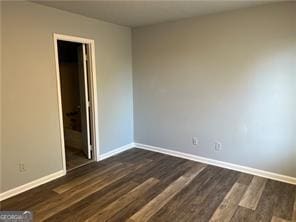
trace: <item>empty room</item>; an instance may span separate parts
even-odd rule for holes
[[[176,222],[296,222],[296,1],[274,1],[150,0],[43,1],[1,1],[1,78],[0,221],[59,221]]]

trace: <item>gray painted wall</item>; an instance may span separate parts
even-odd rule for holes
[[[98,104],[100,127],[99,132],[101,153],[105,153],[113,149],[133,142],[133,111],[131,49],[131,32],[129,28],[107,23],[28,2],[2,2],[2,28],[1,32],[2,42],[2,83],[1,87],[2,93],[2,113],[3,121],[1,126],[3,130],[1,145],[2,156],[1,161],[3,173],[1,180],[2,192],[55,172],[62,169],[62,160],[59,124],[58,104],[53,37],[53,33],[65,34],[79,36],[95,40],[98,95]],[[19,173],[18,163],[25,163],[27,169],[26,173]]]
[[[53,33],[69,34],[94,39],[96,44],[96,59],[99,103],[100,135],[100,146],[102,153],[132,142],[134,135],[136,142],[168,148],[184,152],[292,176],[296,177],[296,137],[296,99],[296,32],[295,3],[282,3],[207,16],[135,29],[133,33],[133,64],[134,72],[132,77],[131,37],[130,28],[119,26],[27,2],[2,2],[1,59],[1,123],[2,135],[0,155],[2,172],[0,192],[2,192],[63,169],[59,129],[57,91],[53,43]],[[213,143],[217,140],[224,144],[221,152],[214,152]],[[18,173],[18,163],[26,163],[26,173]],[[192,139],[195,135],[201,143],[198,148],[192,145]],[[133,126],[133,104],[132,81],[134,92],[134,114],[135,122]]]
[[[201,17],[197,18],[133,29],[133,82],[134,92],[134,132],[135,142],[166,148],[241,165],[296,177],[296,21],[296,3],[290,2],[263,6]],[[215,151],[213,145],[215,141],[223,142],[223,149],[219,152]],[[198,148],[192,145],[192,139],[195,135],[201,143]]]

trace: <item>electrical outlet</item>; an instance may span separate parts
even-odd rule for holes
[[[222,149],[222,143],[217,141],[214,143],[215,152],[216,151],[221,151]]]
[[[200,145],[199,144],[199,140],[195,137],[193,137],[192,140],[192,144],[196,146]]]
[[[19,172],[25,172],[26,171],[25,164],[23,163],[19,163]]]

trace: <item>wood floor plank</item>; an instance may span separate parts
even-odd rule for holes
[[[128,205],[128,206],[121,210],[110,218],[107,220],[111,222],[125,221],[134,214],[142,208],[153,199],[169,186],[171,184],[176,180],[183,175],[192,168],[197,166],[198,165],[202,166],[201,165],[205,166],[206,165],[190,161],[187,161],[183,163],[174,168],[174,172],[172,173],[171,171],[165,175],[161,178],[159,183],[158,184],[154,189],[147,192],[141,196],[141,198]]]
[[[278,182],[278,186],[280,190],[277,190],[278,195],[277,196],[276,204],[274,204],[273,211],[273,215],[279,218],[280,218],[291,221],[293,216],[294,197],[295,195],[295,186],[290,184],[285,184]]]
[[[296,222],[296,189],[295,187],[295,191],[294,204],[293,211],[292,222]]]
[[[217,209],[213,215],[210,220],[212,222],[219,222],[221,221],[226,222],[230,221],[234,214],[243,195],[247,187],[246,185],[236,182],[226,196],[223,201]]]
[[[249,174],[243,173],[241,173],[239,179],[238,178],[237,183],[243,184],[245,185],[249,185],[251,182],[254,176]]]
[[[106,180],[116,174],[120,174],[124,169],[128,169],[131,168],[131,165],[124,165],[124,167],[115,169],[115,170],[108,174],[104,174],[100,177],[95,180],[90,181],[86,181],[80,184],[77,184],[77,186],[63,193],[58,195],[56,198],[54,197],[48,199],[39,204],[34,206],[34,209],[40,209],[46,206],[46,207],[50,207],[52,203],[53,204],[57,202],[62,199],[66,199],[76,195],[80,192],[89,188],[95,185],[99,185],[103,183]],[[74,180],[76,180],[77,177],[73,179]]]
[[[140,183],[146,180],[151,177],[155,177],[161,180],[166,177],[166,175],[170,174],[171,173],[171,169],[174,169],[186,162],[186,160],[179,158],[168,156],[163,156],[163,157],[157,160],[156,161],[157,164],[154,164],[154,163],[149,166],[141,171],[138,171],[135,175],[135,180]]]
[[[284,219],[274,216],[273,215],[271,222],[291,222],[289,221]]]
[[[251,175],[217,167],[203,164],[167,155],[139,149],[132,149],[100,162],[93,162],[69,172],[65,176],[46,184],[40,186],[4,201],[0,202],[1,210],[32,210],[36,221],[57,222],[76,222],[89,220],[115,222],[128,221],[135,222],[131,219],[137,215],[145,215],[145,208],[149,215],[145,219],[138,217],[137,221],[162,222],[206,222],[210,221],[233,222],[261,222],[282,221],[296,222],[296,186],[287,184],[272,180],[261,181]],[[186,182],[184,175],[194,168],[198,169],[205,168],[185,186]],[[244,198],[249,208],[244,207],[239,205]],[[146,182],[152,178],[158,180],[156,184]]]
[[[127,175],[134,167],[130,166],[129,168],[124,168],[119,171],[115,173],[114,172],[109,175],[105,179],[90,181],[86,184],[78,185],[81,187],[76,187],[75,191],[70,190],[60,195],[60,197],[56,200],[51,200],[44,202],[39,205],[37,205],[31,210],[35,213],[34,217],[37,221],[46,219],[50,217],[68,207],[80,201],[93,193],[98,191],[111,184],[123,177]]]
[[[204,170],[205,166],[201,165],[198,165],[179,178],[169,186],[161,193],[156,197],[152,200],[135,214],[130,218],[133,221],[143,221],[143,222],[147,221],[161,208],[168,202],[182,189],[186,186],[203,170]],[[159,206],[156,209],[155,206]]]
[[[154,178],[150,178],[143,183],[138,186],[128,193],[112,203],[86,220],[86,222],[106,221],[106,220],[112,216],[122,208],[126,207],[129,203],[140,197],[141,195],[154,186],[159,182],[159,180]]]
[[[65,148],[66,158],[66,167],[67,171],[73,170],[74,169],[87,164],[94,161],[93,159],[88,159],[81,149],[74,148],[66,146]]]
[[[239,173],[231,170],[223,169],[223,171],[227,177],[223,177],[218,184],[212,187],[210,192],[206,195],[201,195],[197,197],[190,203],[188,207],[190,214],[188,214],[189,221],[204,221],[208,222],[215,211],[219,206],[229,191],[235,183],[239,177]]]
[[[212,208],[208,203],[214,201],[210,193],[217,195],[217,189],[220,185],[224,190],[225,185],[229,183],[229,190],[237,178],[233,178],[233,175],[229,175],[229,170],[219,168],[211,166],[208,166],[201,174],[201,175],[194,179],[190,185],[184,189],[173,199],[155,215],[151,219],[151,221],[196,221],[196,219],[192,219],[190,216],[197,217],[199,213],[202,209],[203,203],[207,204],[207,207]],[[224,196],[222,193],[217,196],[222,195],[219,199],[223,199],[226,194],[226,192]],[[210,212],[209,218],[214,212],[214,210]],[[215,208],[216,209],[221,202],[218,202]],[[238,173],[231,171],[236,175],[238,175]],[[204,171],[204,175],[202,174]]]
[[[84,221],[93,215],[101,209],[105,207],[118,199],[136,187],[138,184],[133,181],[129,180],[124,177],[115,182],[108,186],[92,194],[80,201],[61,211],[47,219],[48,222],[53,221],[73,222],[74,221]]]
[[[265,188],[261,196],[261,198],[255,211],[254,212],[258,221],[266,222],[270,222],[274,213],[274,209],[278,204],[278,197],[281,195],[282,191],[282,185],[284,185],[285,184],[276,181],[268,180],[266,183]]]
[[[37,187],[31,190],[25,192],[13,197],[1,202],[2,208],[6,210],[27,210],[33,206],[42,202],[47,199],[49,199],[57,195],[57,193],[53,192],[52,189],[63,184],[68,182],[75,178],[87,173],[95,169],[104,169],[105,166],[98,162],[93,162],[89,164],[77,169],[75,169],[75,171],[67,173],[67,175],[50,182]]]
[[[282,187],[284,184],[276,181],[268,180],[266,183],[265,188],[262,194],[256,210],[252,210],[247,208],[241,207],[238,208],[236,212],[231,221],[232,222],[236,222],[240,220],[241,219],[243,219],[243,221],[248,221],[253,222],[251,221],[269,222],[271,221],[274,211],[275,206],[277,205],[278,197],[279,196],[280,196],[282,191]]]
[[[98,190],[76,203],[75,202],[66,208],[60,211],[54,215],[49,218],[48,221],[57,221],[54,219],[58,218],[58,222],[62,217],[63,221],[75,221],[77,220],[83,221],[90,217],[93,214],[103,207],[111,201],[115,201],[116,197],[119,198],[119,194],[123,191],[129,191],[125,189],[129,188],[135,184],[131,179],[132,173],[144,167],[152,161],[148,160],[143,161],[141,164],[139,163],[135,166],[131,164],[124,163],[123,166],[130,166],[129,172],[125,172],[128,170],[126,168],[120,169],[127,174],[123,177],[118,177],[119,173],[115,171],[107,175],[111,178],[115,176],[119,179],[114,181],[111,184],[102,189]],[[67,196],[67,192],[72,192],[70,190],[61,195]],[[84,207],[90,204],[91,202],[91,207]],[[105,195],[108,195],[104,198],[101,198]],[[107,181],[111,180],[107,178]]]
[[[264,178],[254,176],[245,194],[239,204],[240,206],[254,210],[255,210],[257,206],[263,191],[267,180]]]
[[[106,159],[101,162],[102,164],[109,165],[113,165],[111,164],[115,162],[128,163],[132,163],[135,161],[140,161],[147,158],[142,157],[144,153],[147,153],[147,151],[135,148],[128,150]]]
[[[111,166],[107,168],[103,169],[97,169],[93,171],[76,178],[53,189],[56,193],[60,194],[64,193],[64,192],[74,188],[74,187],[87,181],[93,180],[97,178],[106,173],[110,172],[115,169],[123,166],[122,163],[116,163]]]
[[[205,191],[211,192],[211,187],[217,185],[222,179],[225,175],[222,173],[223,169],[216,167],[211,166],[207,166],[188,186],[183,189],[170,201],[152,217],[150,221],[180,221],[184,220],[184,217],[188,214],[187,210],[188,210],[187,206],[194,200],[196,196],[200,196],[201,194],[205,194]]]
[[[262,221],[260,217],[259,219],[258,216],[253,210],[246,208],[238,206],[235,213],[231,219],[231,222],[236,222],[240,221],[245,222],[251,222]],[[270,221],[271,220],[267,221],[270,222]]]

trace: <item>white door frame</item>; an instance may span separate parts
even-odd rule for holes
[[[92,108],[90,114],[92,117],[94,123],[93,124],[92,133],[93,131],[93,154],[92,159],[98,161],[100,160],[99,137],[99,129],[97,95],[96,73],[95,50],[95,44],[94,40],[90,39],[73,36],[54,33],[53,36],[54,40],[55,60],[56,69],[57,87],[58,104],[59,112],[60,137],[61,140],[63,169],[65,175],[67,171],[66,168],[66,158],[65,149],[63,121],[62,102],[61,93],[60,72],[59,68],[58,51],[58,43],[57,45],[58,40],[80,43],[84,44],[88,44],[90,50],[89,54],[90,66],[89,64],[90,72],[90,84],[89,88],[91,93],[91,100]]]

